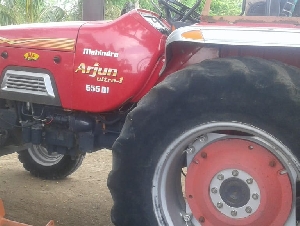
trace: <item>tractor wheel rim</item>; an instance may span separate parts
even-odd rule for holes
[[[211,217],[202,216],[195,206],[199,204],[199,200],[191,201],[191,197],[198,196],[190,192],[191,188],[197,191],[199,184],[193,185],[193,171],[189,170],[191,165],[199,165],[199,157],[203,159],[207,158],[207,153],[200,151],[217,142],[223,142],[229,139],[233,139],[248,143],[247,148],[251,149],[253,145],[262,149],[260,151],[265,152],[275,159],[278,167],[282,166],[284,170],[279,172],[286,175],[283,182],[285,194],[281,193],[282,199],[285,203],[283,209],[278,210],[279,206],[276,206],[278,214],[275,225],[279,222],[295,222],[295,185],[299,168],[299,164],[289,149],[276,139],[269,134],[261,130],[249,125],[235,122],[213,122],[206,124],[200,125],[184,133],[170,144],[166,149],[160,158],[155,171],[152,183],[152,196],[154,212],[157,219],[167,225],[203,225],[203,221],[207,225],[253,225],[253,222],[261,222],[259,217],[259,212],[268,208],[270,198],[266,194],[265,190],[260,188],[262,179],[250,170],[244,167],[232,167],[232,164],[220,166],[208,177],[204,178],[207,182],[204,188],[201,184],[200,187],[203,191],[206,189],[205,202],[210,205],[209,210]],[[244,193],[249,195],[249,200],[238,201],[238,206],[233,208],[228,202],[228,196],[221,194],[218,202],[209,191],[216,186],[226,191],[226,189],[230,189],[230,184],[236,184],[238,189],[244,189]],[[180,166],[185,160],[188,168],[186,178],[185,185],[182,185],[180,176],[181,170]],[[233,135],[221,134],[220,131],[236,131],[249,135]],[[216,182],[220,174],[231,180],[226,184]],[[234,180],[233,179],[232,173],[235,169],[242,175]],[[226,208],[221,210],[219,202],[228,206],[227,211]],[[208,218],[217,218],[217,224]],[[251,182],[251,187],[247,182]],[[261,221],[266,222],[271,219]]]
[[[40,145],[32,145],[32,147],[28,148],[28,152],[34,161],[39,164],[46,167],[52,166],[56,164],[61,161],[64,156],[64,155],[54,152],[50,154],[48,152],[46,148],[45,148]]]

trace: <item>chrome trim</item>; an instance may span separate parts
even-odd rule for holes
[[[1,90],[5,91],[9,91],[18,93],[38,95],[40,96],[44,96],[55,97],[54,91],[52,85],[50,77],[50,75],[43,73],[37,73],[24,71],[12,70],[7,70],[4,76],[3,81],[1,85]]]
[[[172,43],[177,41],[192,42],[210,44],[242,45],[259,46],[266,46],[289,47],[300,47],[300,41],[299,37],[300,33],[300,29],[286,28],[274,28],[270,27],[248,28],[243,27],[223,26],[206,26],[195,25],[191,26],[180,28],[176,30],[171,34],[167,40],[167,46]],[[201,31],[203,36],[204,40],[196,40],[188,39],[181,37],[182,33],[195,30]]]

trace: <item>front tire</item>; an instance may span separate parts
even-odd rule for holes
[[[300,70],[278,63],[255,58],[242,58],[240,59],[223,59],[209,60],[175,73],[150,91],[128,116],[120,136],[113,146],[113,169],[109,177],[108,184],[114,200],[114,206],[112,210],[112,222],[117,225],[181,226],[190,225],[280,225],[287,223],[295,224],[296,177],[299,173],[298,164],[299,152],[291,153],[299,148],[300,100],[298,93]]]
[[[83,153],[77,156],[73,157],[69,155],[65,155],[54,153],[49,154],[46,148],[39,145],[34,145],[27,150],[22,151],[18,153],[18,160],[22,163],[24,168],[28,171],[34,176],[39,178],[52,180],[57,179],[62,179],[68,176],[77,170],[80,166],[85,156]]]

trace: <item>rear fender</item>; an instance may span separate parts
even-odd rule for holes
[[[294,59],[299,59],[299,55],[296,50],[300,47],[300,41],[299,39],[300,29],[291,24],[256,24],[254,23],[246,25],[241,23],[234,24],[230,24],[222,22],[212,24],[203,22],[200,24],[183,27],[176,30],[168,37],[166,45],[166,61],[160,73],[162,79],[171,73],[192,64],[201,62],[206,59],[210,59],[219,57],[248,56],[260,57],[266,59],[274,59],[299,67],[300,63]]]

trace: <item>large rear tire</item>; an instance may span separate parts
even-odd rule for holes
[[[115,225],[145,226],[200,225],[267,225],[282,226],[285,222],[295,226],[296,178],[299,173],[299,151],[300,103],[299,86],[300,70],[277,62],[272,62],[255,58],[237,58],[208,60],[175,73],[150,91],[127,117],[126,122],[120,136],[113,146],[113,168],[107,181],[114,200],[114,206],[112,210],[112,220]]]
[[[54,153],[49,154],[46,148],[37,145],[33,145],[32,147],[26,150],[19,152],[18,157],[20,162],[23,163],[23,167],[28,171],[34,176],[44,179],[48,179],[52,180],[57,179],[62,179],[68,176],[77,170],[80,166],[85,156],[84,153],[73,157],[69,155],[65,155]]]

